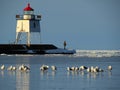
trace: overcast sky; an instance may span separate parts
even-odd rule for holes
[[[23,14],[23,10],[26,6],[28,2],[30,3],[32,8],[34,9],[34,13],[37,14],[41,14],[42,16],[42,20],[40,21],[41,27],[41,35],[42,43],[51,43],[59,47],[63,47],[63,41],[66,40],[67,42],[67,47],[69,48],[86,50],[95,49],[120,49],[120,0],[0,0],[0,32],[1,30],[0,37],[0,43],[9,43],[15,41],[16,25],[16,20],[15,15],[18,14],[22,15]],[[35,42],[39,39],[35,39],[35,41],[33,42]]]

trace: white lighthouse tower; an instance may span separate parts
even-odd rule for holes
[[[41,15],[34,15],[34,9],[31,8],[29,2],[28,5],[24,8],[23,13],[23,15],[16,15],[17,24],[16,27],[16,39],[15,44],[18,44],[21,37],[22,32],[23,33],[26,33],[26,37],[27,35],[26,40],[26,44],[29,46],[31,44],[31,40],[30,39],[31,33],[38,32],[36,33],[40,33],[40,25],[39,21],[41,20]]]

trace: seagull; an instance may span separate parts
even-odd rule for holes
[[[16,67],[14,66],[13,65],[12,70],[16,70]]]
[[[112,70],[112,66],[110,64],[108,67],[109,72],[110,71]]]
[[[67,70],[70,71],[77,71],[78,69],[78,67],[73,67],[75,66],[71,67],[67,67]]]
[[[12,70],[12,65],[8,67],[7,70]]]
[[[75,67],[75,71],[78,71],[80,69],[77,67]]]
[[[87,70],[87,72],[91,72],[91,68],[88,67]]]
[[[3,64],[0,68],[2,70],[6,69],[5,68],[5,66]]]
[[[19,65],[19,70],[24,71],[29,71],[31,69],[29,67],[24,65],[23,63],[20,67]]]
[[[51,66],[51,68],[53,71],[57,70],[57,67],[55,66]]]
[[[69,71],[73,70],[69,67],[67,67],[67,70]]]
[[[40,68],[41,71],[44,71],[48,69],[50,67],[47,65],[42,65]]]
[[[12,71],[16,70],[16,67],[11,65],[12,66],[10,66],[6,69],[10,71],[11,69]]]
[[[24,66],[24,71],[29,71],[31,69],[27,66]]]
[[[81,71],[85,70],[86,69],[88,68],[85,66],[80,66],[79,69]]]

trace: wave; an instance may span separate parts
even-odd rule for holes
[[[120,56],[120,50],[76,50],[76,54],[75,52],[74,56],[79,57],[107,57]]]

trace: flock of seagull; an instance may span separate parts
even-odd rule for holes
[[[90,66],[92,67],[81,66],[79,67],[67,67],[67,70],[70,71],[82,71],[86,70],[88,72],[94,72],[92,73],[100,72],[104,72],[104,70],[97,66],[96,67]],[[111,71],[112,70],[112,66],[110,64],[107,68],[107,70]]]
[[[18,70],[23,71],[29,71],[30,69],[30,67],[26,65],[23,64],[19,66],[18,69]],[[13,71],[17,70],[17,67],[10,65],[11,66],[7,67],[8,72],[9,71]],[[49,66],[47,65],[42,65],[40,68],[41,71],[45,71],[49,69]],[[57,71],[57,67],[55,66],[51,66],[51,70],[55,71],[56,69]],[[5,65],[1,65],[0,68],[0,70],[5,70],[6,66],[5,68]]]
[[[23,64],[19,66],[18,70],[23,71],[29,71],[31,69],[29,67]],[[7,69],[9,71],[14,71],[18,69],[14,66],[10,65]],[[0,68],[1,70],[5,70],[6,66],[5,68],[5,65],[2,65]]]
[[[105,71],[97,66],[95,67],[92,66],[90,67],[83,66],[77,67],[72,66],[74,67],[67,67],[67,71],[82,71],[86,70],[88,72],[96,72],[94,73],[99,72],[103,72]],[[26,65],[23,64],[18,67],[18,71],[19,70],[22,71],[29,71],[30,69],[31,68]],[[45,71],[49,69],[50,67],[50,66],[46,65],[42,65],[40,68],[41,71]],[[17,70],[17,68],[16,67],[11,65],[11,66],[8,67],[7,70],[12,71],[13,71]],[[52,71],[56,71],[57,69],[57,67],[55,66],[51,66],[51,68]],[[4,70],[6,68],[5,65],[1,65],[3,66],[0,66],[0,70]],[[112,66],[110,64],[107,68],[107,70],[111,71],[112,70]]]

